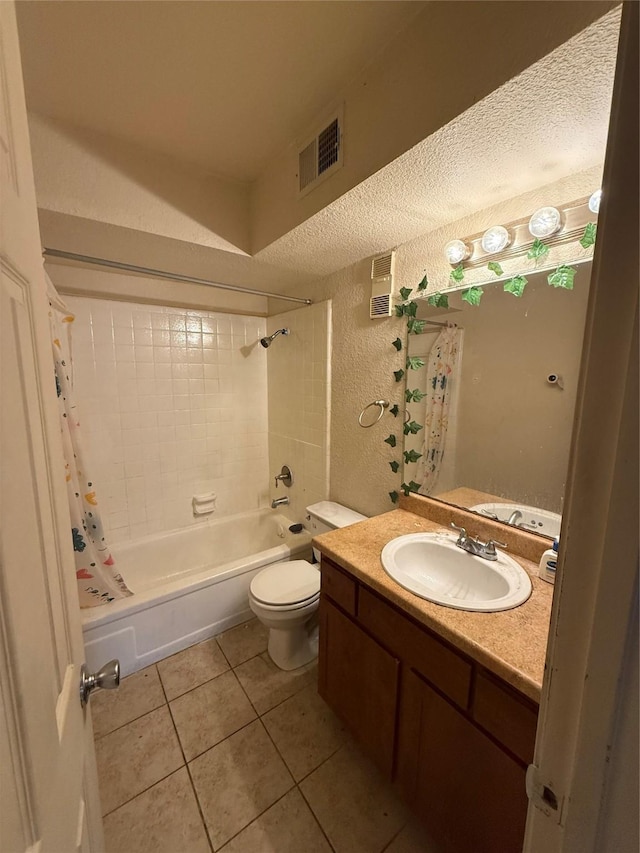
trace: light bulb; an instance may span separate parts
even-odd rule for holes
[[[597,189],[590,197],[588,203],[589,210],[594,214],[598,214],[600,206],[602,195],[602,189]]]
[[[534,238],[542,239],[550,236],[557,232],[562,226],[562,220],[560,212],[556,207],[544,207],[537,210],[532,216],[529,222],[529,231]]]
[[[487,253],[491,254],[499,252],[503,250],[509,245],[510,241],[509,233],[505,227],[501,226],[493,226],[484,233],[481,241],[482,249]]]
[[[445,249],[445,256],[450,265],[456,265],[458,264],[470,256],[471,251],[468,245],[461,240],[455,239],[446,244]]]

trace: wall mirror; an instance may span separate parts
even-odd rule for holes
[[[458,327],[458,351],[448,379],[451,388],[448,415],[442,427],[446,433],[443,457],[435,480],[430,485],[427,454],[428,429],[405,436],[403,480],[421,484],[419,492],[550,537],[558,535],[566,480],[591,269],[591,262],[579,265],[572,290],[551,288],[544,273],[528,274],[528,285],[520,297],[505,293],[501,284],[484,287],[481,305],[466,304],[459,292],[449,295],[449,308],[434,308],[421,301],[417,317]],[[434,383],[433,347],[444,327],[427,324],[421,334],[408,336],[408,355],[423,359],[425,366],[407,372],[407,418],[424,425]],[[409,391],[418,388],[423,399],[410,399]]]

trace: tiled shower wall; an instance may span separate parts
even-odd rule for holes
[[[267,505],[268,497],[267,353],[258,343],[266,331],[264,318],[76,297],[64,298],[76,318],[73,328],[73,354],[75,391],[107,532],[112,543],[196,523],[212,516],[193,517],[191,496],[209,492],[217,493],[215,518]]]
[[[269,428],[270,498],[288,496],[291,504],[282,510],[293,522],[304,522],[305,507],[329,497],[329,477],[330,351],[330,302],[326,301],[269,317],[267,327],[269,335],[282,326],[290,329],[290,335],[277,337],[268,350]],[[281,484],[275,489],[274,477],[285,463],[292,469],[294,480],[293,485],[288,489]]]

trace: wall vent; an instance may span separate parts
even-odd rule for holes
[[[372,259],[371,272],[372,287],[370,305],[370,318],[372,319],[392,316],[393,310],[393,279],[395,264],[395,252],[391,251],[382,255],[377,256]]]
[[[343,147],[342,143],[343,127],[343,108],[341,107],[326,121],[322,122],[322,127],[314,133],[312,137],[307,137],[303,146],[298,149],[298,189],[299,195],[304,195],[315,187],[319,183],[343,165]]]

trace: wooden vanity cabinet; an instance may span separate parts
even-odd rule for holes
[[[525,766],[532,760],[537,718],[536,705],[431,632],[323,556],[320,613],[319,692],[426,825],[433,837],[447,853],[517,853],[522,849],[527,808]]]

